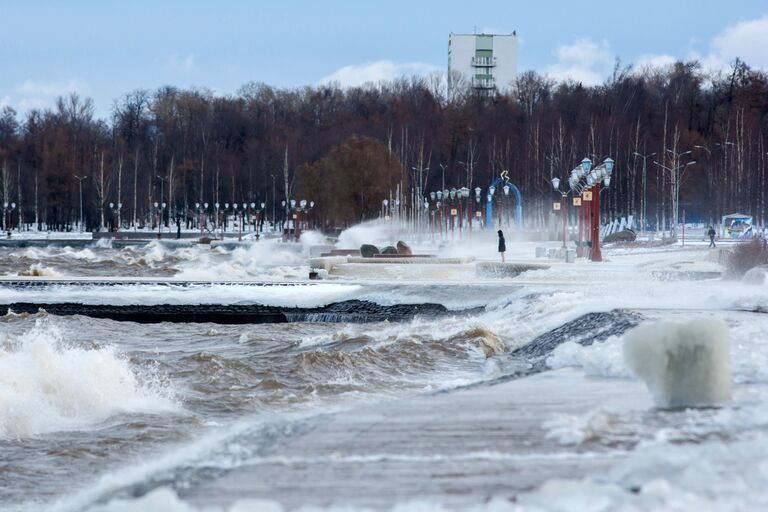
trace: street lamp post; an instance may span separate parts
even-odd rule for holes
[[[475,194],[476,208],[478,208],[476,211],[480,213],[480,221],[481,219],[480,225],[481,231],[483,227],[482,218],[481,204],[480,206],[481,200],[481,195],[482,191],[481,187],[476,187],[474,190]],[[475,217],[477,217],[477,214],[475,214]]]
[[[568,181],[571,191],[578,193],[583,197],[579,199],[590,203],[588,211],[585,206],[581,206],[580,217],[583,221],[590,218],[590,225],[586,233],[591,242],[590,260],[594,262],[602,261],[602,257],[600,245],[600,191],[609,186],[614,168],[614,161],[608,156],[599,167],[592,168],[592,161],[588,158],[584,158],[579,166],[572,170]],[[561,193],[561,208],[564,212],[563,248],[567,246],[567,219],[565,211],[564,199],[568,192],[559,191],[560,180],[553,177],[552,186]],[[583,251],[576,251],[583,256]]]
[[[109,206],[113,216],[112,223],[116,234],[119,234],[120,224],[120,211],[122,207],[122,203],[118,202],[116,205],[110,201]]]
[[[157,226],[158,230],[157,237],[158,241],[162,238],[162,234],[161,229],[162,225],[163,211],[166,207],[166,203],[162,202],[163,203],[154,202],[154,206],[156,209]]]
[[[167,179],[159,175],[156,175],[157,179],[159,179],[161,184],[161,188],[160,201],[163,201],[164,199],[164,184],[166,180]]]
[[[592,243],[591,260],[594,262],[601,262],[602,258],[600,242],[600,193],[604,187],[607,188],[610,183],[614,165],[614,161],[610,158],[605,158],[603,165],[592,170],[590,178],[595,189],[593,197],[592,231]]]
[[[553,187],[555,191],[561,194],[560,208],[562,213],[563,236],[562,243],[562,249],[567,249],[567,206],[566,199],[568,192],[559,189],[560,182],[559,178],[556,177],[551,180]]]
[[[463,214],[464,203],[466,203],[466,209],[469,214],[470,206],[469,197],[470,193],[468,187],[463,187],[458,190],[460,208],[459,209],[460,235],[461,239],[461,228],[463,224],[464,219]],[[471,236],[471,216],[468,225],[468,236]]]
[[[433,191],[429,193],[427,200],[432,203],[432,207],[428,213],[430,225],[431,240],[434,244],[435,236],[434,230],[435,220],[435,209],[434,207],[436,199],[436,193]]]
[[[666,150],[674,155],[673,163],[674,161],[673,167],[668,167],[656,161],[653,163],[661,168],[669,172],[671,176],[673,208],[672,214],[673,214],[672,226],[673,234],[677,235],[677,228],[679,211],[679,194],[682,179],[688,166],[695,164],[696,160],[693,160],[684,164],[677,164],[681,157],[691,153],[691,151],[676,153],[670,150]]]
[[[89,176],[80,176],[74,175],[74,178],[78,180],[79,186],[80,211],[80,218],[79,222],[80,226],[80,232],[83,233],[83,203],[82,188],[82,184],[83,180],[87,179]]]
[[[655,152],[648,155],[643,155],[637,152],[633,152],[634,155],[643,159],[642,184],[642,193],[641,216],[641,230],[644,234],[646,230],[647,216],[647,164],[646,159],[656,155]]]
[[[456,215],[455,216],[456,211],[455,207],[456,189],[452,188],[449,192],[450,202],[450,207],[449,212],[450,216],[451,238],[452,243],[455,239],[454,230],[455,219]]]
[[[436,193],[437,200],[436,204],[438,219],[438,225],[440,237],[441,241],[443,238],[443,218],[442,207],[443,191],[439,189]]]
[[[5,202],[4,205],[4,215],[3,222],[4,226],[7,231],[8,239],[11,235],[11,212],[16,208],[16,203],[9,203]]]
[[[292,226],[291,238],[295,241],[299,240],[298,239],[296,230],[297,224],[298,215],[296,211],[296,199],[290,199],[288,204],[290,208],[289,212],[291,215],[291,219],[289,219],[289,230]]]
[[[490,186],[488,190],[488,193],[486,199],[488,203],[493,203],[496,189],[494,186]],[[489,226],[488,229],[492,229],[494,222],[493,217],[491,214],[491,218],[486,220]]]

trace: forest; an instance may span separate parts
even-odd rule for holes
[[[569,171],[586,156],[598,162],[609,156],[616,161],[611,186],[602,194],[602,214],[606,219],[629,215],[646,217],[649,228],[666,229],[682,208],[690,220],[716,224],[721,215],[737,212],[753,215],[758,225],[766,221],[766,171],[768,124],[768,75],[738,60],[727,70],[709,74],[695,60],[660,68],[637,69],[617,64],[612,75],[597,87],[573,82],[556,82],[536,72],[523,72],[508,93],[483,94],[465,86],[448,91],[444,73],[348,88],[330,85],[283,89],[256,82],[245,84],[234,95],[218,95],[206,89],[165,88],[132,91],[115,100],[108,120],[95,117],[93,100],[74,94],[59,98],[53,108],[29,111],[22,116],[6,105],[0,112],[0,191],[5,209],[4,229],[73,230],[82,212],[87,231],[153,226],[158,214],[155,203],[168,205],[160,213],[165,223],[194,225],[200,214],[211,214],[214,204],[254,205],[271,222],[285,217],[284,201],[304,199],[313,203],[311,223],[329,233],[382,214],[382,200],[396,201],[405,211],[420,206],[432,190],[485,187],[504,171],[524,195],[526,226],[536,229],[552,216],[552,177],[566,181]]]

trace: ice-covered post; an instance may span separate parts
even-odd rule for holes
[[[665,408],[712,406],[729,400],[731,396],[731,372],[727,325],[723,320],[713,317],[703,317],[680,323],[665,321],[642,324],[627,333],[624,338],[623,353],[625,362],[635,375],[643,380],[651,393],[657,406]]]

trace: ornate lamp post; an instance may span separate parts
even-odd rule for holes
[[[234,203],[232,204],[233,210],[233,223],[238,221],[238,209],[239,205],[238,203]],[[242,241],[242,222],[241,220],[238,224],[238,241]]]
[[[568,192],[563,190],[561,191],[559,187],[560,183],[560,178],[554,177],[551,181],[555,191],[561,194],[561,200],[559,204],[562,214],[563,236],[562,245],[562,249],[567,249],[567,206],[566,199]]]
[[[463,226],[464,218],[464,204],[469,196],[469,188],[463,187],[457,190],[457,195],[459,202],[459,217],[458,215],[459,224],[460,240],[462,237]],[[466,209],[469,210],[469,208]]]
[[[162,203],[155,202],[154,205],[156,209],[156,219],[158,231],[157,238],[159,241],[162,237],[161,231],[162,223],[163,211],[166,207],[166,203]]]
[[[488,190],[487,201],[488,203],[492,203],[494,199],[496,189],[494,186],[490,186]],[[487,222],[492,228],[493,224],[493,218],[489,219],[486,219]]]
[[[16,208],[16,203],[9,203],[5,202],[4,205],[4,217],[3,222],[9,238],[11,234],[11,212]],[[82,231],[82,219],[81,221],[81,233]],[[81,214],[81,220],[82,218],[82,212]]]
[[[439,232],[441,240],[443,239],[443,224],[442,205],[443,191],[439,189],[436,193],[437,201],[436,205],[438,217],[438,222]]]
[[[482,212],[480,208],[481,199],[481,195],[482,191],[481,187],[477,187],[474,189],[475,195],[475,200],[476,204],[475,208],[477,208],[476,212],[474,216],[479,218],[480,220],[480,228],[482,229],[483,228],[482,223]],[[477,213],[481,213],[478,217]]]
[[[115,232],[119,234],[120,224],[120,211],[122,207],[122,203],[118,202],[117,204],[110,202],[109,206],[113,216],[112,222]]]
[[[75,175],[74,178],[78,180],[79,188],[80,210],[80,219],[79,217],[80,230],[81,234],[83,231],[83,204],[82,187],[82,183],[86,178],[87,180],[88,176],[79,176]],[[7,209],[7,202],[6,207]]]
[[[604,187],[609,187],[614,166],[614,161],[610,158],[606,158],[602,165],[592,170],[589,176],[593,189],[591,236],[592,242],[591,261],[596,262],[602,261],[602,257],[600,243],[600,193]]]

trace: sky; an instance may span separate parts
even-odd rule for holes
[[[58,96],[74,91],[94,99],[98,117],[108,117],[115,99],[135,89],[154,89],[160,86],[206,87],[218,94],[234,94],[242,84],[254,81],[280,87],[298,87],[335,81],[346,87],[377,80],[446,70],[448,33],[516,33],[519,38],[518,71],[534,70],[558,79],[570,78],[588,84],[599,83],[610,74],[617,58],[625,65],[666,64],[678,59],[699,59],[707,68],[724,69],[738,56],[755,68],[768,69],[768,0],[649,0],[636,2],[596,0],[485,0],[481,2],[445,0],[377,0],[184,1],[0,0],[0,109],[7,104],[23,114],[30,109],[50,107]]]

